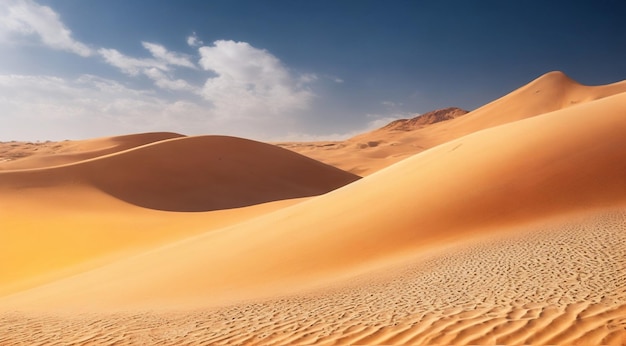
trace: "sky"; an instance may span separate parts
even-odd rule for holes
[[[552,70],[560,70],[587,86],[626,80],[626,3],[620,0],[558,1],[456,1],[436,0],[408,1],[332,0],[298,1],[285,0],[249,1],[160,0],[142,1],[115,0],[97,1],[70,0],[0,0],[0,141],[79,139],[165,130],[189,135],[222,134],[267,141],[340,139],[384,125],[391,120],[410,117],[436,109],[452,106],[473,110]]]

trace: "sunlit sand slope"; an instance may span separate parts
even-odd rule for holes
[[[380,129],[359,135],[345,141],[337,142],[279,143],[281,146],[360,175],[368,175],[403,159],[440,144],[480,130],[561,109],[582,104],[626,91],[626,81],[600,86],[587,86],[579,84],[561,72],[550,72],[524,86],[488,104],[462,116],[456,111],[453,116],[444,117],[445,121],[434,122],[424,121],[418,124],[418,118],[414,120],[415,126],[409,131],[405,128],[399,128],[392,123]]]
[[[213,309],[156,312],[128,311],[111,314],[99,312],[64,314],[13,312],[0,315],[0,344],[57,342],[95,344],[228,345],[233,344],[264,345],[386,345],[538,344],[596,345],[607,344],[622,345],[626,339],[626,214],[624,210],[597,212],[552,220],[513,229],[499,237],[470,242],[462,241],[438,252],[384,271],[357,277],[347,283],[320,291]]]
[[[123,203],[98,191],[85,188],[72,188],[59,191],[29,191],[16,196],[0,195],[0,296],[81,272],[185,238],[237,223],[297,203],[303,199],[278,201],[241,208],[199,213],[164,212],[137,207]]]
[[[133,306],[154,309],[166,307],[213,306],[236,300],[279,295],[317,286],[411,258],[424,251],[432,251],[451,242],[469,241],[528,222],[535,222],[555,215],[622,206],[626,200],[626,137],[622,134],[626,125],[626,94],[620,94],[474,133],[429,150],[338,190],[248,222],[206,234],[6,299],[1,304],[25,308],[59,307],[122,309]]]

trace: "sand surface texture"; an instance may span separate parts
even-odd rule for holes
[[[404,121],[362,136],[410,137],[422,130],[424,148],[418,153],[362,178],[271,145],[229,137],[176,137],[168,138],[68,164],[0,172],[0,205],[3,246],[0,276],[0,343],[155,344],[621,344],[626,342],[626,92],[624,83],[593,87],[582,86],[555,71],[475,111],[440,122],[413,125]],[[356,159],[346,153],[346,162]]]

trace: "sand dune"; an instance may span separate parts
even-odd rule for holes
[[[216,136],[175,138],[72,164],[44,169],[9,171],[0,174],[0,190],[12,190],[58,188],[63,186],[84,185],[98,189],[120,200],[146,208],[174,211],[206,211],[240,207],[278,200],[311,196],[322,194],[354,181],[359,177],[286,150],[262,143],[230,137]]]
[[[0,292],[10,292],[90,268],[155,246],[244,220],[299,201],[295,200],[267,204],[274,201],[305,197],[326,192],[359,178],[275,146],[235,138],[214,136],[167,138],[170,134],[146,134],[78,142],[71,150],[78,155],[100,153],[117,149],[115,153],[61,166],[0,172],[0,263]],[[144,208],[184,211],[216,211],[212,213],[189,214],[181,213],[162,213]],[[147,140],[157,141],[147,146],[140,145]],[[50,162],[46,156],[42,156],[43,162]],[[265,203],[247,208],[238,208]]]
[[[183,137],[183,135],[172,133],[163,133],[159,132],[100,138],[76,141],[49,142],[37,143],[13,142],[0,142],[0,171],[7,170],[27,169],[48,167],[72,163],[97,157],[172,138]]]
[[[391,124],[368,133],[362,134],[341,142],[279,143],[281,146],[362,176],[370,174],[429,148],[480,130],[600,99],[626,91],[626,81],[600,86],[584,86],[574,81],[560,71],[548,73],[504,96],[463,116],[455,116],[446,121],[440,122],[425,121],[409,131],[400,131]],[[412,121],[418,122],[419,117]]]
[[[144,227],[157,227],[145,221],[155,217],[166,237],[149,244],[139,238],[130,251],[91,270],[76,270],[73,276],[58,275],[43,285],[0,297],[0,344],[60,341],[71,343],[202,344],[623,344],[626,340],[626,178],[626,95],[624,82],[602,87],[581,86],[559,73],[550,73],[506,96],[464,116],[402,132],[405,140],[419,138],[425,148],[417,154],[360,179],[275,147],[229,137],[175,138],[65,166],[0,173],[0,208],[16,203],[14,222],[21,222],[25,208],[81,214],[76,198],[84,201],[82,207],[94,213],[93,220],[118,219],[122,232],[131,230],[133,217],[144,215]],[[206,166],[234,179],[232,192],[222,192],[225,202],[257,188],[259,176],[269,179],[273,191],[294,178],[297,192],[328,175],[324,187],[340,180],[345,186],[305,200],[290,200],[240,209],[197,213],[168,212],[141,208],[122,194],[131,190],[138,196],[154,198],[182,188],[164,178],[175,174],[195,174]],[[131,178],[112,172],[107,185],[100,180],[105,167],[123,167],[136,175]],[[154,185],[165,180],[167,185],[156,194],[142,188],[141,178]],[[201,163],[188,164],[185,158],[171,156],[188,149]],[[205,183],[208,173],[183,181],[190,186]],[[54,208],[42,206],[41,195],[56,203]],[[384,129],[365,135],[386,137]],[[221,151],[204,152],[217,142]],[[188,234],[172,232],[178,223]],[[275,166],[277,170],[261,166],[263,162]],[[267,177],[283,177],[277,182]]]

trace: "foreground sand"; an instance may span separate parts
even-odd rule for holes
[[[623,344],[626,340],[626,209],[605,211],[559,219],[509,230],[508,236],[476,240],[470,244],[452,244],[446,248],[405,263],[399,267],[358,277],[325,290],[218,308],[159,311],[121,311],[114,313],[40,313],[6,312],[0,316],[0,344],[70,343],[85,344],[239,344],[266,345],[427,344],[578,344],[582,345]]]
[[[68,164],[0,172],[0,210],[10,213],[1,219],[5,246],[0,270],[0,343],[119,344],[452,344],[623,344],[626,340],[626,98],[622,82],[604,87],[583,87],[554,72],[486,106],[481,111],[429,126],[433,147],[362,178],[278,148],[239,139],[217,137],[171,138]],[[190,175],[188,179],[171,179],[171,171]],[[113,167],[118,171],[109,176],[98,173]],[[30,219],[41,215],[43,221],[29,226]],[[268,161],[283,169],[262,167]],[[177,156],[178,148],[194,155]],[[46,264],[65,257],[51,269]],[[199,183],[204,193],[192,193]],[[44,245],[36,243],[38,237],[48,240]],[[231,209],[233,202],[248,206]]]

